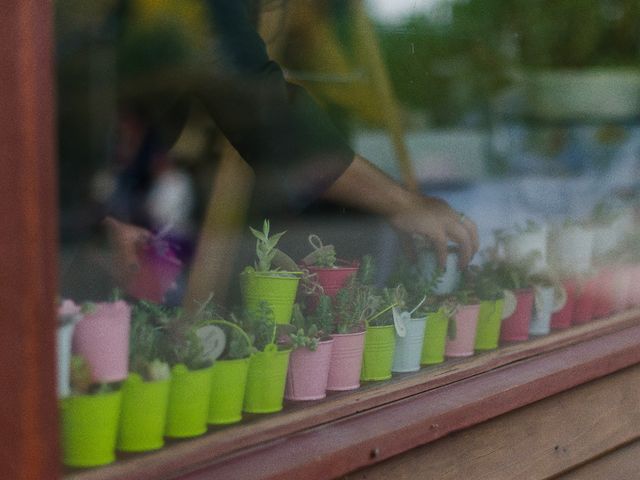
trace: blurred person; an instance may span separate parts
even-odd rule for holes
[[[255,27],[262,3],[273,9],[282,1],[260,2],[243,0],[121,0],[114,11],[118,40],[119,94],[121,103],[136,112],[137,118],[148,126],[147,134],[120,175],[120,180],[104,223],[116,255],[116,267],[121,283],[137,268],[138,253],[152,235],[140,223],[133,212],[141,206],[136,193],[152,164],[153,149],[169,148],[177,138],[187,119],[190,104],[194,101],[201,103],[222,133],[254,171],[257,179],[253,203],[256,215],[264,217],[280,211],[299,212],[313,200],[322,199],[382,216],[400,232],[428,237],[437,252],[440,264],[444,265],[448,242],[457,243],[460,253],[460,268],[465,267],[478,249],[477,227],[472,220],[455,211],[444,201],[406,189],[352,150],[326,114],[303,88],[287,82],[279,65],[269,58],[266,47]]]

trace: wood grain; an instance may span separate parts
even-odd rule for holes
[[[418,448],[381,464],[347,476],[344,480],[406,480],[418,478],[433,478],[441,480],[457,480],[467,478],[478,480],[547,479],[602,454],[640,436],[640,367],[637,366],[536,403],[531,406],[508,414],[468,430],[454,434],[433,444]],[[564,480],[591,479],[638,479],[640,445],[636,444],[560,477]]]
[[[581,480],[596,479],[619,480],[637,480],[640,475],[640,441],[636,441],[632,443],[609,453],[604,456],[575,469],[565,474],[558,476],[556,480]]]
[[[640,361],[640,351],[634,342],[640,341],[640,328],[637,317],[630,313],[601,323],[601,329],[614,331],[601,336],[593,324],[522,344],[510,346],[486,356],[429,369],[382,384],[375,384],[353,393],[332,397],[321,403],[297,408],[285,413],[223,430],[199,439],[174,445],[158,453],[131,459],[108,468],[68,477],[79,480],[136,478],[140,479],[181,478],[182,472],[201,465],[214,465],[229,474],[229,478],[243,478],[233,468],[239,468],[243,475],[263,475],[254,478],[294,478],[303,471],[305,478],[327,478],[309,476],[311,472],[327,468],[337,476],[372,462],[368,455],[378,440],[385,445],[384,451],[375,460],[380,460],[431,441],[458,429],[467,427]],[[271,449],[275,445],[281,446],[284,457],[274,462]],[[615,332],[614,325],[627,326],[630,321],[633,326]],[[264,467],[271,464],[278,470],[273,475]],[[567,346],[572,336],[581,342]],[[562,348],[553,348],[552,336]],[[246,468],[254,468],[253,474]]]
[[[55,375],[55,327],[54,305],[56,291],[57,225],[58,221],[53,116],[52,48],[54,44],[52,27],[53,15],[52,3],[35,0],[5,0],[2,5],[0,20],[0,186],[0,252],[0,321],[3,333],[0,337],[0,431],[0,478],[13,480],[55,478],[59,469]]]

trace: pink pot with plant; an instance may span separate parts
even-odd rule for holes
[[[327,386],[327,390],[338,391],[351,390],[359,388],[365,339],[365,331],[346,334],[333,334],[334,342],[330,363]]]
[[[108,303],[99,303],[85,308],[86,314],[76,325],[73,337],[73,353],[84,357],[90,366],[94,383],[110,383],[124,380],[128,375],[129,337],[131,313],[131,307],[124,301],[117,301]]]
[[[558,311],[553,313],[551,319],[551,329],[565,329],[571,327],[573,316],[573,312],[575,307],[576,291],[576,282],[572,279],[564,279],[562,284],[566,293],[566,301],[563,307]]]
[[[515,309],[511,315],[503,319],[500,339],[503,341],[523,341],[528,340],[530,323],[533,311],[534,297],[533,289],[527,288],[514,291],[516,299],[516,304]]]
[[[330,365],[331,355],[333,348],[334,340],[330,339],[318,342],[315,352],[307,348],[298,348],[291,353],[286,383],[285,398],[289,400],[316,400],[324,398],[326,394]]]
[[[474,355],[474,350],[480,304],[464,305],[458,307],[452,320],[455,324],[455,334],[454,338],[448,338],[446,346],[445,355],[448,357],[466,357]]]

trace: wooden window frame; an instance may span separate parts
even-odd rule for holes
[[[466,360],[447,363],[386,382],[368,385],[353,393],[335,395],[323,402],[292,408],[283,413],[229,427],[197,439],[175,443],[155,453],[132,456],[105,468],[63,474],[60,470],[55,383],[55,298],[57,290],[58,223],[53,80],[53,3],[39,0],[7,0],[0,21],[0,77],[3,87],[0,93],[0,210],[2,214],[0,276],[0,316],[5,331],[0,340],[0,370],[4,384],[0,394],[0,432],[2,440],[0,477],[18,480],[39,478],[77,480],[154,479],[257,478],[333,478],[375,463],[576,386],[640,363],[640,311],[632,311]]]

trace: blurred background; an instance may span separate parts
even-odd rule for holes
[[[632,0],[368,0],[362,4],[369,23],[363,25],[354,1],[264,1],[259,7],[270,22],[262,34],[289,79],[306,87],[345,135],[354,149],[396,179],[404,179],[393,134],[399,130],[421,191],[442,197],[479,224],[482,243],[489,243],[493,231],[530,219],[550,223],[589,217],[594,207],[603,201],[628,207],[636,206],[640,152],[640,1]],[[132,221],[173,239],[184,261],[188,263],[212,193],[213,179],[223,152],[217,127],[196,104],[168,115],[182,126],[170,146],[161,140],[163,132],[149,128],[148,112],[122,92],[122,72],[150,69],[167,60],[179,78],[181,61],[199,62],[193,45],[207,45],[200,2],[82,0],[57,0],[57,54],[62,262],[63,291],[76,298],[101,296],[111,289],[109,251],[95,224],[107,207],[127,209]],[[274,214],[274,230],[289,230],[281,246],[296,260],[309,251],[306,235],[317,232],[346,259],[373,252],[380,257],[383,271],[397,249],[395,236],[380,220],[317,202],[301,212]],[[388,81],[394,102],[385,102],[372,57],[379,54],[383,69],[382,82]],[[123,11],[134,3],[143,22],[127,25]],[[114,193],[125,183],[129,194],[125,205],[114,205]],[[146,93],[155,89],[153,79],[135,88]],[[261,219],[248,217],[248,223],[259,226]],[[248,263],[241,252],[237,264]],[[373,36],[362,34],[370,26]]]

